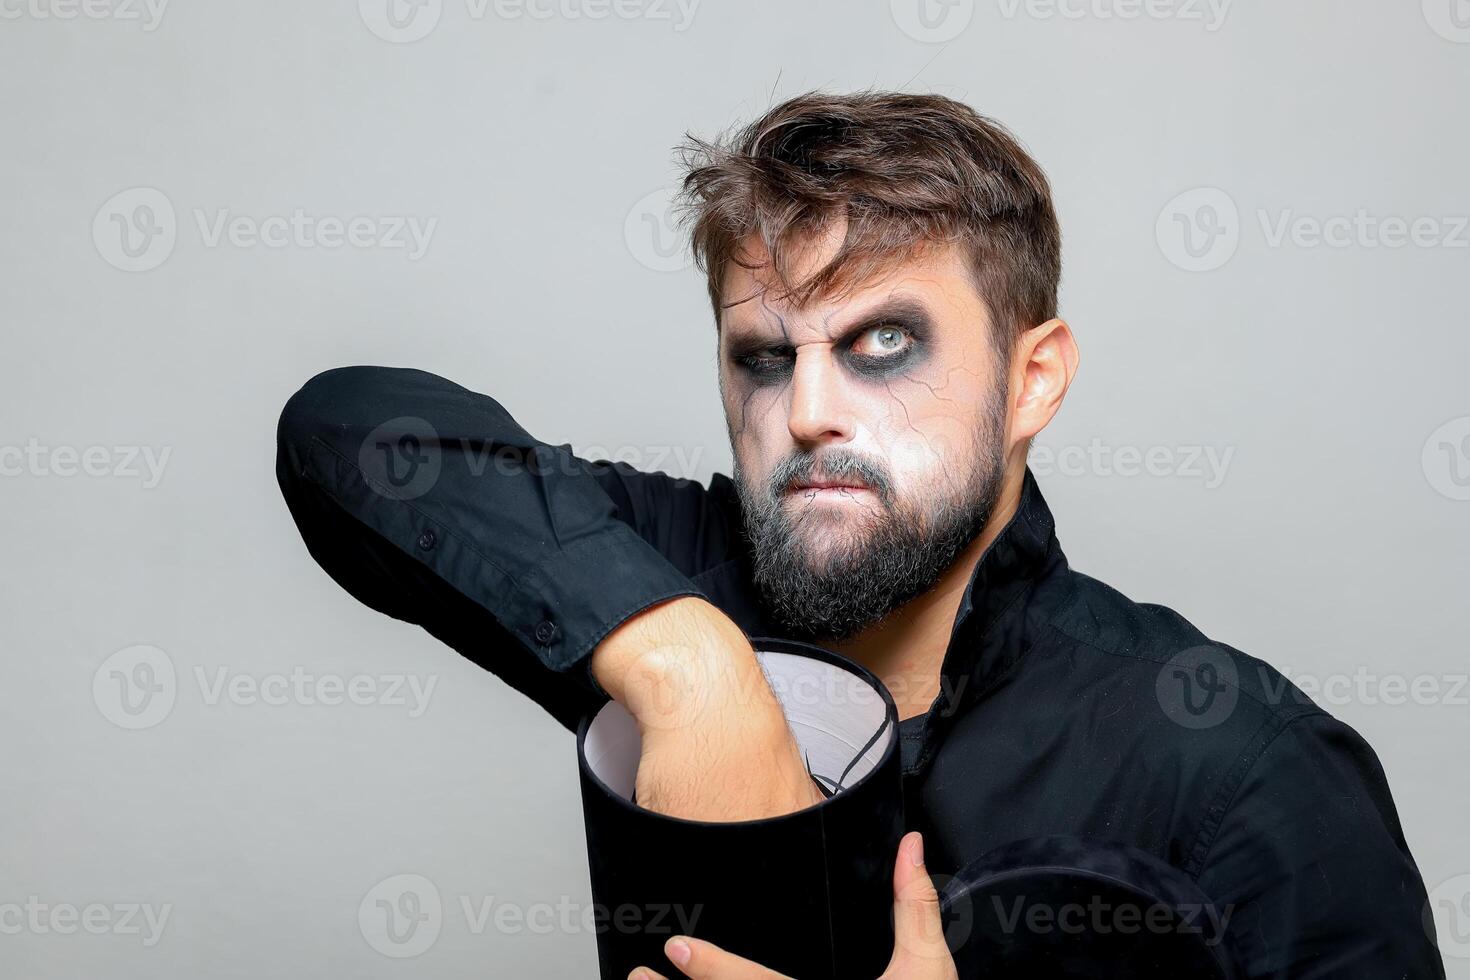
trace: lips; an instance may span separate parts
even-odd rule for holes
[[[864,484],[848,480],[830,480],[817,479],[809,481],[791,484],[791,492],[799,492],[814,489],[831,489],[866,490],[871,489]]]

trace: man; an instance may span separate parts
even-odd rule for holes
[[[817,798],[746,637],[784,634],[847,654],[884,679],[900,713],[909,834],[895,870],[898,945],[890,976],[951,976],[928,874],[952,874],[1010,842],[1061,835],[1118,845],[1169,864],[1227,913],[1225,940],[1247,978],[1442,977],[1444,971],[1420,916],[1426,897],[1377,759],[1365,742],[1260,662],[1205,637],[1171,609],[1136,603],[1068,567],[1026,457],[1030,441],[1057,413],[1079,362],[1072,331],[1055,313],[1061,242],[1045,174],[1003,128],[940,96],[869,92],[795,97],[720,143],[687,143],[683,201],[717,321],[718,379],[735,460],[733,480],[717,473],[708,486],[575,456],[531,437],[495,400],[418,371],[352,367],[318,375],[290,400],[281,419],[278,478],[311,554],[349,591],[374,608],[424,628],[536,700],[568,728],[611,695],[631,710],[644,734],[637,800],[651,809],[696,819],[741,819],[792,812]],[[689,977],[771,976],[703,942],[671,941],[669,958]]]

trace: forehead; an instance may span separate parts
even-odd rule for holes
[[[751,237],[742,246],[741,263],[729,262],[722,283],[723,308],[719,319],[722,345],[749,339],[784,339],[793,345],[834,340],[853,327],[878,316],[923,317],[939,330],[947,324],[963,324],[968,331],[984,337],[986,324],[984,304],[977,293],[962,249],[954,243],[928,243],[912,256],[894,260],[870,278],[829,297],[815,296],[802,308],[788,302],[770,264],[769,255],[758,238]],[[820,238],[807,241],[790,262],[792,279],[799,282],[822,267],[841,246],[840,230],[831,230]]]

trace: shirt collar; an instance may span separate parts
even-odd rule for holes
[[[1054,520],[1029,467],[1025,470],[1018,508],[977,562],[958,608],[948,648],[941,669],[941,691],[930,716],[953,717],[984,694],[1029,647],[1026,617],[1036,586],[1066,565],[1055,534]]]
[[[940,694],[920,727],[932,729],[934,721],[952,720],[983,695],[1026,650],[1030,639],[1024,627],[1034,587],[1067,566],[1056,538],[1053,517],[1029,468],[1025,470],[1018,508],[975,565],[960,602],[942,666]],[[722,608],[752,637],[785,635],[769,618],[753,586],[749,553],[745,553],[698,576],[694,581],[711,595],[719,595]],[[728,495],[733,509],[739,506],[733,483],[718,475],[721,491]]]

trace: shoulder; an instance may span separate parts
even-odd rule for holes
[[[1286,837],[1321,833],[1328,810],[1340,810],[1332,838],[1340,847],[1365,834],[1364,820],[1401,848],[1403,841],[1383,771],[1370,745],[1357,732],[1315,703],[1300,687],[1267,662],[1205,634],[1177,611],[1159,604],[1137,602],[1095,579],[1070,571],[1072,589],[1049,618],[1052,651],[1067,653],[1087,698],[1097,701],[1092,723],[1119,754],[1146,761],[1156,778],[1177,786],[1191,806],[1193,831],[1177,860],[1194,875],[1221,858],[1216,835],[1229,826],[1252,841],[1261,833]],[[1241,843],[1242,854],[1257,849]]]
[[[1177,611],[1161,604],[1136,601],[1095,578],[1070,570],[1069,600],[1057,607],[1047,624],[1068,642],[1086,651],[1096,671],[1152,679],[1159,706],[1185,727],[1212,727],[1225,720],[1225,715],[1240,712],[1256,723],[1279,727],[1303,716],[1327,714],[1299,686],[1269,663],[1205,633]]]

